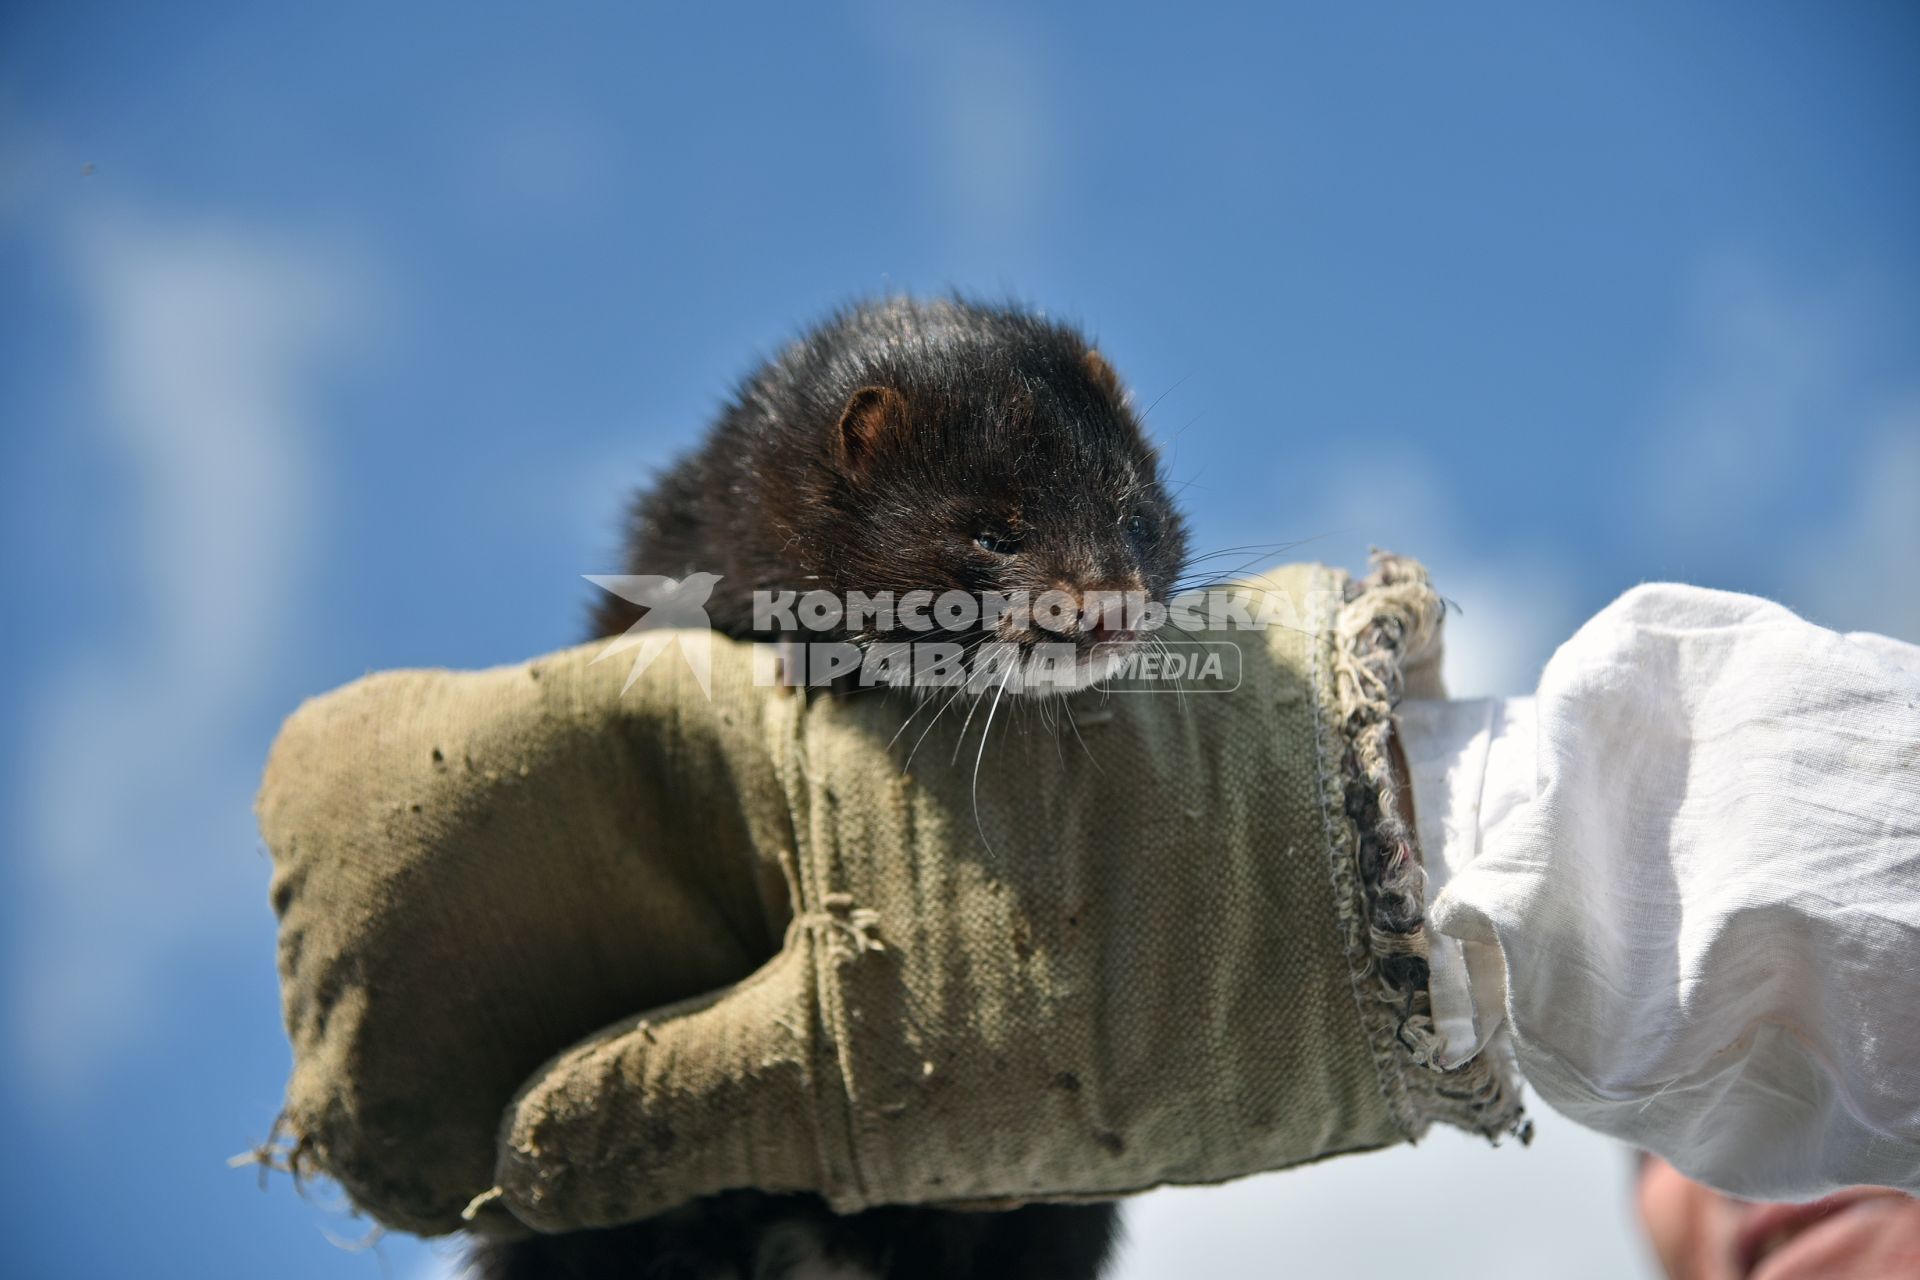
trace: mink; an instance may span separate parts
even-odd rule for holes
[[[747,377],[701,444],[634,499],[628,521],[624,572],[679,580],[694,574],[719,574],[705,607],[711,627],[736,638],[974,643],[992,638],[1023,653],[1043,646],[1074,645],[1076,678],[1022,688],[1040,693],[1092,683],[1142,638],[1137,608],[1143,600],[1165,601],[1187,561],[1187,528],[1162,479],[1158,458],[1109,363],[1076,329],[1027,310],[962,301],[892,299],[843,310]],[[853,591],[900,600],[913,590],[1040,601],[1050,591],[1089,605],[1084,616],[1051,619],[1011,612],[964,627],[914,631],[898,616],[795,633],[755,615],[754,600],[813,590],[844,603]],[[595,634],[617,635],[645,614],[635,603],[608,594],[595,613]],[[1128,609],[1097,610],[1101,599],[1127,601]]]
[[[894,298],[845,308],[746,377],[701,444],[634,498],[626,529],[625,573],[683,580],[695,574],[719,575],[704,605],[711,627],[736,638],[793,640],[790,630],[754,613],[755,592],[984,593],[1113,592],[1165,602],[1187,562],[1187,529],[1163,482],[1159,459],[1108,361],[1074,328],[1020,307]],[[615,1276],[709,1280],[1095,1280],[1119,1236],[1119,1210],[1111,1203],[1037,1204],[994,1212],[902,1205],[837,1216],[818,1197],[739,1190],[625,1227],[476,1245],[472,1258],[481,1280],[612,1280]],[[1096,654],[1143,643],[1131,616],[1074,617],[1051,629],[1011,614],[936,634],[973,643],[995,638],[1021,653],[1050,642],[1072,646],[1079,687],[1106,672]],[[906,634],[899,619],[868,618],[801,637],[873,644]],[[594,612],[595,635],[618,635],[645,615],[642,606],[609,594]]]

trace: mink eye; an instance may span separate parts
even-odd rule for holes
[[[974,541],[977,546],[991,554],[1007,557],[1017,554],[1020,543],[1019,537],[1003,532],[983,531],[975,536]]]
[[[1154,529],[1151,520],[1145,515],[1136,513],[1128,517],[1125,522],[1124,527],[1128,536],[1138,541],[1147,541],[1153,536]]]

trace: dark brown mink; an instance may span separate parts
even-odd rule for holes
[[[1162,481],[1158,459],[1111,368],[1078,331],[1029,311],[968,301],[897,298],[846,308],[746,378],[702,444],[635,498],[628,521],[625,572],[638,575],[720,574],[706,607],[712,627],[737,638],[784,639],[753,626],[753,591],[969,592],[1119,591],[1165,600],[1187,562],[1187,530]],[[608,1230],[476,1245],[471,1257],[479,1280],[611,1280],[615,1277],[704,1280],[1096,1280],[1120,1232],[1114,1204],[1038,1204],[994,1213],[902,1205],[837,1216],[817,1197],[741,1190],[708,1198],[654,1219]],[[1128,640],[1127,631],[1092,625],[1042,635],[1031,626],[999,633],[1017,645],[1066,639],[1084,648]],[[593,617],[596,636],[619,635],[644,610],[609,594]],[[872,627],[852,637],[843,629],[803,638],[887,638]]]
[[[702,444],[636,497],[629,514],[624,571],[679,579],[696,572],[721,575],[706,606],[712,627],[734,637],[782,638],[754,622],[754,592],[905,593],[914,590],[1043,594],[1105,592],[1165,601],[1187,561],[1187,529],[1161,478],[1159,461],[1109,364],[1077,330],[1028,310],[965,301],[897,298],[846,308],[747,377]],[[1084,650],[1136,638],[1117,616],[1052,631],[1008,616],[995,634],[1019,646],[1071,640]],[[884,631],[869,621],[857,631],[806,632],[801,639],[983,639],[981,627],[957,633]],[[644,611],[609,594],[595,613],[595,634],[619,634]]]

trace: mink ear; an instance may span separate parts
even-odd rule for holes
[[[1114,370],[1097,349],[1089,349],[1083,357],[1083,367],[1096,384],[1109,396],[1117,402],[1124,400],[1124,391]]]
[[[849,467],[857,468],[867,465],[906,425],[905,399],[896,389],[882,386],[867,386],[857,390],[849,397],[835,434],[839,457]]]

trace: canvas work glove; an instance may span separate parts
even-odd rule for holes
[[[899,1202],[993,1203],[1124,1194],[1166,1183],[1205,1183],[1417,1138],[1436,1118],[1496,1137],[1521,1125],[1516,1091],[1498,1064],[1478,1059],[1441,1071],[1428,1003],[1419,865],[1395,806],[1385,748],[1389,708],[1407,686],[1434,697],[1441,606],[1417,564],[1384,558],[1364,583],[1318,566],[1291,566],[1260,578],[1268,627],[1209,633],[1240,671],[1231,691],[1078,693],[1068,701],[1079,736],[1029,706],[1002,708],[981,753],[981,708],[906,722],[916,703],[883,695],[811,696],[755,684],[753,647],[711,636],[711,696],[671,652],[622,692],[628,666],[589,646],[496,671],[380,673],[306,704],[275,743],[258,807],[275,874],[285,1012],[296,1059],[284,1116],[297,1166],[328,1173],[372,1216],[406,1230],[567,1230],[629,1222],[729,1188],[819,1192],[839,1211]]]

